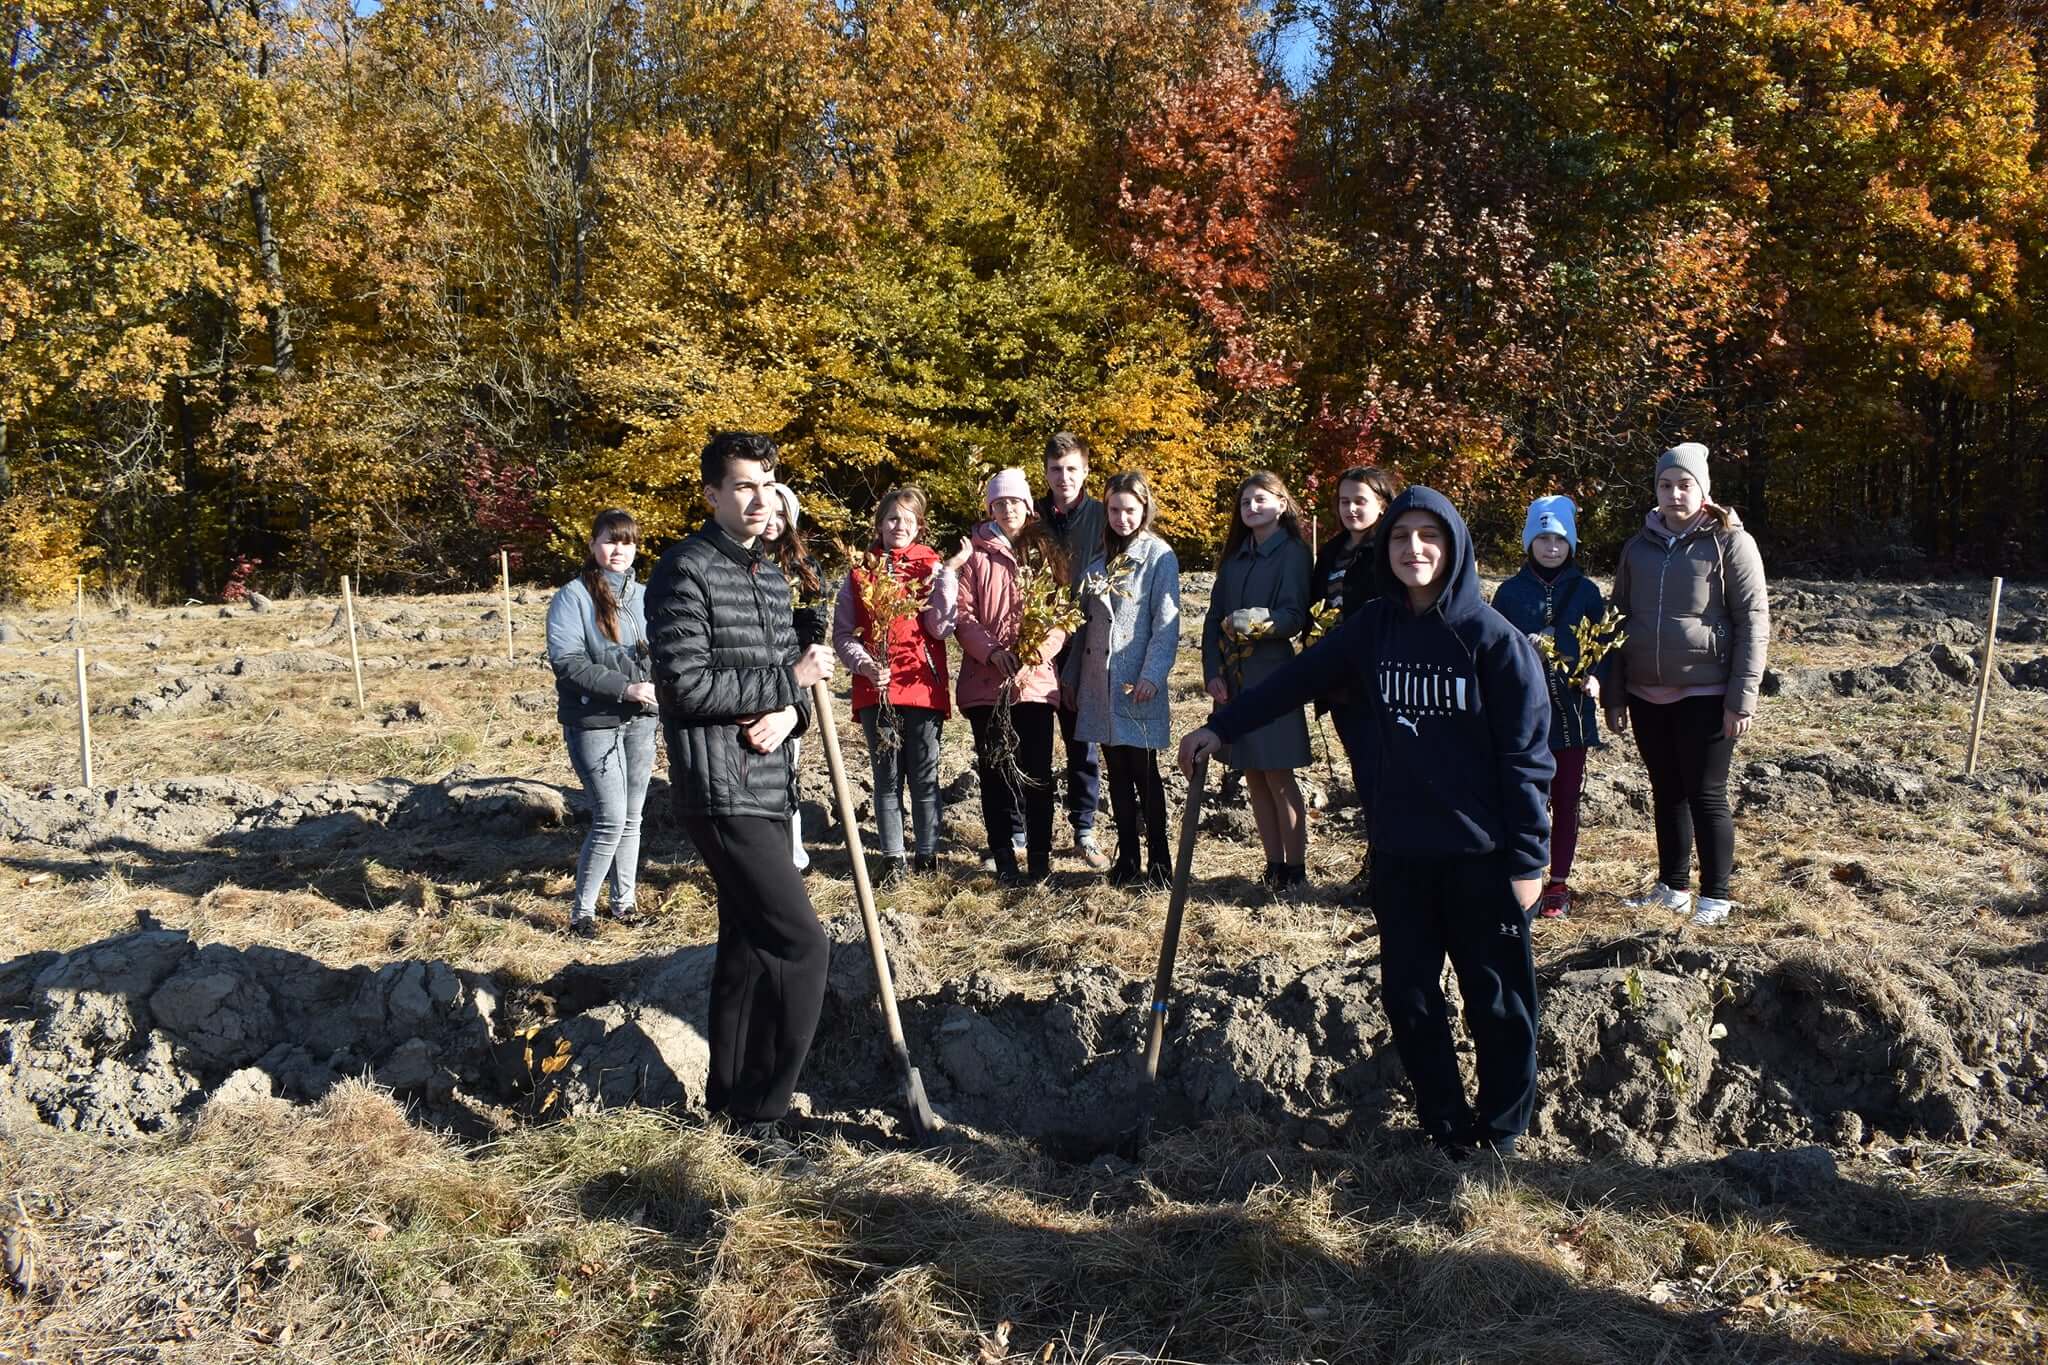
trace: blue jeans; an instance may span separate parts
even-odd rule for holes
[[[908,781],[912,811],[916,854],[924,858],[935,854],[941,826],[939,790],[939,754],[943,717],[933,708],[895,706],[900,746],[886,751],[879,744],[878,705],[862,709],[859,715],[871,759],[874,792],[873,801],[881,855],[898,858],[904,855],[902,786]]]
[[[609,875],[614,913],[634,905],[643,807],[654,762],[656,717],[649,715],[615,727],[563,731],[572,765],[591,802],[591,825],[583,843],[577,864],[573,918],[580,920],[595,916],[599,889]]]

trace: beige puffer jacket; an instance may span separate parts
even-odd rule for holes
[[[1764,568],[1756,544],[1733,511],[1709,504],[1695,529],[1681,536],[1671,537],[1654,509],[1639,532],[1625,543],[1617,566],[1611,601],[1623,612],[1625,637],[1605,700],[1610,716],[1626,706],[1627,684],[1692,687],[1726,684],[1726,710],[1751,716],[1757,707],[1769,636],[1769,615]]]

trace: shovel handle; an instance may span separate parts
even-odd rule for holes
[[[891,970],[883,942],[856,819],[855,808],[841,753],[831,695],[822,680],[811,685],[815,727],[821,736],[847,849],[856,896],[872,960],[890,1042],[897,1052],[907,1058],[907,1048],[898,1010]]]
[[[1148,1086],[1156,1085],[1162,1051],[1174,968],[1192,870],[1192,862],[1202,807],[1208,760],[1206,756],[1196,760],[1182,816],[1173,879],[1153,989],[1145,1062],[1145,1076]]]

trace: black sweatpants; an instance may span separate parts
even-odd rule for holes
[[[1017,827],[1016,810],[1022,804],[1029,870],[1035,873],[1049,869],[1055,800],[1052,784],[1052,741],[1055,724],[1053,705],[1042,702],[1020,702],[1012,704],[1011,715],[1017,738],[1015,759],[1023,778],[1021,793],[996,771],[994,759],[995,706],[964,707],[974,737],[981,801],[992,854],[999,872],[1015,871],[1015,859],[1008,833]]]
[[[1693,847],[1697,839],[1701,897],[1728,899],[1734,859],[1734,830],[1727,788],[1736,742],[1723,736],[1725,699],[1718,694],[1658,704],[1631,695],[1627,700],[1629,720],[1652,785],[1653,815],[1659,858],[1659,881],[1676,891],[1689,889]]]
[[[783,1118],[817,1029],[825,991],[830,946],[790,856],[790,831],[788,818],[685,816],[682,823],[711,872],[716,886],[719,933],[709,998],[709,1110],[743,1123]]]
[[[1165,796],[1155,749],[1107,744],[1102,747],[1117,834],[1116,871],[1127,875],[1141,871],[1141,846],[1153,870],[1171,869],[1172,856],[1168,849]]]
[[[1472,1140],[1518,1136],[1528,1128],[1536,1097],[1538,1000],[1527,913],[1516,903],[1503,862],[1497,855],[1427,858],[1399,855],[1375,848],[1371,869],[1371,893],[1381,936],[1384,1003],[1399,1054],[1414,1091],[1422,1130],[1432,1138]],[[1466,1101],[1440,978],[1446,954],[1452,962],[1463,998],[1465,1023],[1477,1046],[1478,1111]]]

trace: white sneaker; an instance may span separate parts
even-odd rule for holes
[[[1733,908],[1732,902],[1726,899],[1702,897],[1698,899],[1697,906],[1691,917],[1691,923],[1697,926],[1711,926],[1720,924],[1729,918]]]
[[[1671,913],[1684,913],[1692,908],[1692,898],[1689,891],[1674,890],[1660,881],[1650,889],[1635,896],[1625,898],[1622,903],[1625,908],[1640,910],[1659,910]]]

